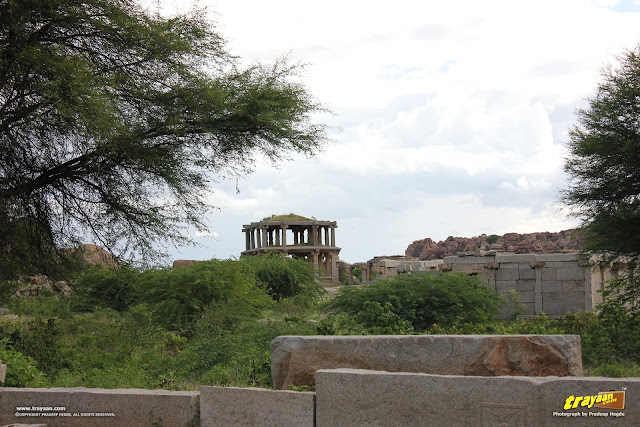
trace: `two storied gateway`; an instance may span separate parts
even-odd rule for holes
[[[291,215],[272,216],[259,222],[253,222],[247,225],[243,225],[243,231],[245,235],[246,249],[241,255],[261,255],[273,251],[298,258],[302,258],[307,260],[319,269],[321,283],[326,284],[339,283],[338,268],[338,255],[341,248],[335,246],[335,230],[338,224],[334,221],[320,221],[306,218],[291,214]]]

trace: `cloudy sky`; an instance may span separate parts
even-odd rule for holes
[[[562,168],[568,129],[575,120],[575,109],[585,106],[584,98],[594,93],[601,69],[640,41],[640,0],[434,1],[403,0],[369,1],[200,0],[197,4],[206,6],[233,54],[240,56],[244,63],[270,63],[287,53],[293,62],[309,63],[303,78],[310,92],[334,114],[317,117],[332,127],[331,136],[336,142],[311,160],[300,156],[276,166],[260,161],[252,175],[237,182],[215,183],[210,200],[221,209],[209,213],[210,234],[194,236],[200,247],[171,249],[172,258],[201,259],[237,257],[244,248],[242,225],[273,214],[292,213],[338,222],[336,241],[346,262],[366,261],[376,255],[402,254],[412,241],[428,237],[441,241],[450,235],[470,237],[485,233],[557,231],[577,225],[557,204],[558,190],[566,185]],[[153,0],[166,13],[191,5],[188,1]]]

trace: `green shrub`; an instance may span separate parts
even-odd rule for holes
[[[276,302],[283,298],[287,298],[302,294],[314,297],[318,297],[324,294],[324,290],[316,281],[316,274],[312,265],[305,261],[300,259],[289,258],[277,253],[272,253],[262,256],[245,256],[240,260],[254,270],[256,279],[259,286],[266,290]]]
[[[335,315],[329,316],[321,320],[318,329],[321,334],[330,335],[401,335],[410,334],[415,331],[411,322],[402,318],[393,312],[391,304],[387,301],[383,306],[379,303],[375,301],[366,301],[363,305],[362,310],[357,313],[339,313]]]
[[[12,280],[0,280],[0,307],[10,302],[14,293],[18,288],[19,282],[15,280],[11,281]]]
[[[156,323],[170,330],[182,331],[191,327],[208,304],[232,304],[244,306],[247,311],[267,304],[268,298],[264,292],[256,287],[255,272],[244,263],[232,260],[212,260],[195,264],[188,267],[151,270],[145,272],[138,276],[137,285],[141,301],[147,304]]]
[[[32,358],[36,361],[39,369],[43,372],[51,379],[55,377],[57,371],[68,366],[68,360],[61,352],[60,342],[63,335],[63,331],[58,324],[58,319],[52,318],[46,319],[36,318],[25,323],[22,327],[10,334],[10,339],[15,349],[23,354]]]
[[[93,265],[86,268],[76,279],[71,282],[71,286],[73,291],[72,302],[72,308],[77,311],[85,312],[103,308],[110,308],[119,311],[124,311],[132,304],[134,295],[134,283],[138,273],[130,267],[124,266],[117,268],[109,268],[99,265]]]
[[[349,287],[342,287],[338,293],[327,305],[325,309],[331,313],[347,313],[366,328],[382,327],[390,319],[388,315],[393,314],[402,320],[410,322],[416,332],[427,331],[433,324],[450,325],[456,323],[477,323],[486,322],[494,318],[497,313],[501,299],[499,295],[492,290],[481,286],[475,277],[462,274],[444,274],[440,276],[424,274],[412,274],[376,281],[361,288]],[[383,320],[382,314],[387,315],[387,320]]]
[[[487,236],[486,240],[488,244],[493,244],[497,242],[499,239],[501,237],[495,234],[493,234],[488,236]]]
[[[628,280],[616,279],[607,282],[605,288],[602,292],[604,301],[596,306],[598,317],[606,329],[615,351],[615,355],[621,359],[632,360],[640,364],[640,275],[633,263],[632,272]]]
[[[15,349],[6,337],[0,340],[0,361],[7,366],[5,382],[2,386],[11,387],[41,387],[49,385],[46,378],[42,372],[36,368],[37,363],[33,358],[24,355]]]
[[[245,324],[231,332],[225,333],[214,339],[201,339],[195,338],[183,355],[180,365],[186,367],[191,367],[191,378],[204,385],[234,386],[272,387],[270,356],[270,343],[276,337],[282,335],[309,335],[317,333],[315,325],[308,322],[292,322],[272,321],[260,322],[254,321]]]

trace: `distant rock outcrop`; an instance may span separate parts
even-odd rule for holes
[[[202,262],[199,260],[175,260],[173,263],[173,269],[177,268],[188,267],[193,265],[199,262]]]
[[[519,253],[548,253],[572,251],[578,251],[583,249],[582,242],[576,230],[571,229],[558,232],[543,232],[523,234],[513,233],[508,233],[502,236],[492,235],[483,235],[471,238],[457,237],[450,237],[443,241],[435,242],[429,238],[418,240],[409,245],[405,252],[405,255],[423,260],[440,259],[446,256],[456,255],[461,252],[470,253],[492,250]]]
[[[84,261],[90,264],[96,264],[103,265],[107,267],[118,267],[119,264],[116,258],[109,252],[103,248],[99,246],[92,244],[83,244],[77,249],[73,252],[79,253]]]

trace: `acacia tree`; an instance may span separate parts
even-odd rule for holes
[[[606,70],[594,96],[588,99],[589,108],[577,110],[578,124],[570,131],[569,156],[564,165],[570,179],[569,188],[562,193],[564,203],[575,209],[574,213],[583,220],[587,248],[594,250],[601,250],[636,255],[640,254],[640,44],[635,51],[628,51],[620,59],[619,67]]]
[[[326,140],[324,126],[312,122],[309,116],[321,109],[297,79],[297,67],[280,60],[272,66],[257,65],[241,70],[202,10],[168,18],[142,10],[133,0],[0,0],[0,279],[36,271],[53,274],[63,249],[89,237],[118,254],[146,257],[159,254],[154,248],[161,242],[184,243],[184,226],[203,228],[202,215],[208,207],[202,198],[212,178],[236,178],[250,172],[256,154],[276,160],[290,152],[314,153]]]
[[[589,250],[603,254],[606,260],[622,257],[627,263],[628,276],[623,280],[613,280],[604,291],[605,303],[600,306],[601,313],[616,322],[628,315],[632,323],[625,326],[626,331],[633,330],[633,326],[640,326],[640,274],[638,260],[640,253],[640,44],[634,50],[628,51],[619,58],[619,67],[606,69],[594,96],[588,99],[588,108],[578,110],[578,123],[570,132],[569,155],[564,166],[570,178],[569,188],[562,193],[563,201],[574,210],[574,214],[582,219],[586,246]]]

